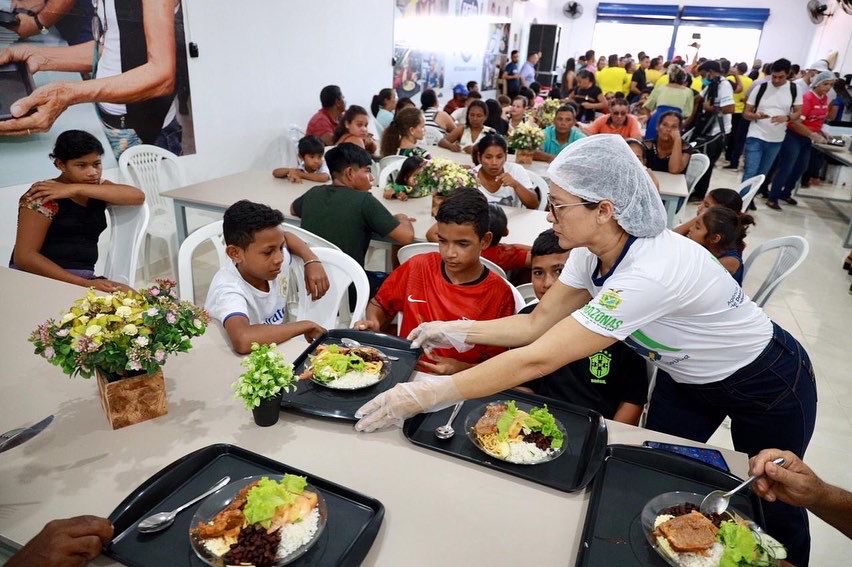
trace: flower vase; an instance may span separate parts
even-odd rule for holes
[[[281,402],[283,396],[283,392],[275,396],[268,398],[261,399],[259,405],[251,410],[256,424],[261,427],[268,427],[274,425],[278,422],[280,416]]]
[[[117,429],[161,416],[167,414],[167,405],[165,385],[161,368],[152,374],[147,374],[110,381],[101,370],[97,368],[96,373],[102,407],[112,428]]]
[[[517,149],[515,153],[515,162],[518,164],[528,165],[533,162],[534,150],[524,149]]]

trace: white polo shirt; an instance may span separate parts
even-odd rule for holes
[[[288,280],[289,276],[290,256],[289,251],[285,248],[282,269],[275,280],[269,282],[270,290],[266,292],[259,290],[244,280],[233,263],[229,262],[215,274],[210,286],[205,304],[205,308],[213,318],[223,324],[229,317],[240,315],[247,317],[250,324],[280,324],[287,321]]]
[[[761,112],[767,114],[771,117],[778,116],[789,116],[792,110],[792,106],[802,106],[803,90],[797,85],[796,98],[794,102],[791,97],[791,88],[789,82],[785,82],[781,87],[775,87],[770,80],[766,80],[766,89],[755,112]],[[772,123],[770,118],[750,121],[747,137],[757,138],[772,143],[778,143],[783,141],[787,130],[788,122]],[[761,84],[755,84],[748,97],[747,104],[754,106]]]

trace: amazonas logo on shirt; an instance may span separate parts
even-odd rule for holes
[[[617,309],[623,301],[619,294],[621,290],[608,289],[599,294],[598,303],[605,308],[611,311]]]
[[[593,322],[602,328],[609,331],[616,331],[623,323],[623,321],[613,316],[590,304],[587,304],[581,308],[581,313],[586,316],[589,320]]]

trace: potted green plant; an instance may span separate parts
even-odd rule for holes
[[[257,343],[252,343],[251,352],[242,362],[245,371],[233,385],[237,398],[242,400],[247,408],[252,410],[255,422],[259,426],[266,427],[274,425],[279,420],[280,405],[284,392],[289,392],[295,390],[296,378],[294,374],[292,364],[287,363],[274,344],[261,345]]]
[[[161,368],[170,354],[189,351],[192,339],[205,333],[209,317],[203,309],[185,301],[178,301],[174,280],[157,279],[151,287],[136,291],[121,291],[110,294],[100,294],[91,289],[57,320],[51,319],[38,326],[29,339],[38,354],[70,376],[96,377],[103,407],[112,428],[116,429],[167,414],[165,383]]]

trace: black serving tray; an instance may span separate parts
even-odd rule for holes
[[[11,108],[12,104],[19,99],[30,95],[35,89],[32,76],[25,62],[15,62],[0,66],[0,121],[12,119]],[[28,115],[33,113],[36,109],[32,109],[26,114]]]
[[[171,528],[155,534],[141,534],[135,529],[138,522],[152,513],[171,510],[204,492],[224,476],[230,476],[233,481],[253,475],[290,473],[306,476],[309,482],[321,492],[327,502],[328,518],[324,532],[312,548],[292,564],[300,566],[359,565],[367,554],[376,536],[384,516],[384,507],[379,501],[344,487],[260,455],[229,444],[215,444],[195,451],[167,466],[134,490],[109,516],[114,526],[114,538],[105,551],[106,555],[130,567],[161,567],[169,565],[206,566],[192,551],[189,536],[190,523],[200,502],[179,514]]]
[[[303,371],[309,357],[321,344],[341,344],[341,338],[351,338],[366,346],[374,347],[386,354],[400,358],[390,362],[389,374],[373,386],[357,390],[336,390],[320,386],[309,380],[299,380],[295,391],[284,394],[281,404],[283,408],[309,415],[353,421],[357,421],[354,414],[358,409],[379,394],[391,388],[398,383],[409,381],[422,351],[418,349],[410,349],[410,341],[395,337],[371,332],[343,329],[329,330],[315,340],[294,362],[295,372],[298,376]]]
[[[448,440],[439,440],[434,433],[435,428],[446,423],[452,411],[452,407],[437,412],[420,414],[406,421],[403,428],[404,434],[412,443],[521,478],[565,492],[581,490],[592,480],[600,466],[607,443],[607,430],[603,417],[595,411],[568,403],[512,390],[508,390],[485,398],[466,401],[455,420],[456,435]],[[462,429],[468,414],[486,403],[499,400],[514,400],[540,406],[546,405],[555,418],[564,425],[567,433],[565,441],[567,446],[565,452],[554,460],[534,465],[521,465],[510,463],[491,457],[479,449]]]
[[[639,566],[667,567],[667,565],[647,542],[641,522],[641,513],[647,502],[660,494],[675,491],[706,493],[716,489],[729,490],[738,485],[742,480],[718,469],[683,456],[644,447],[621,445],[613,445],[607,448],[602,468],[596,477],[593,485],[576,565],[584,567]],[[752,491],[744,491],[732,497],[731,505],[747,515],[759,525],[764,526],[763,514],[759,499]]]

